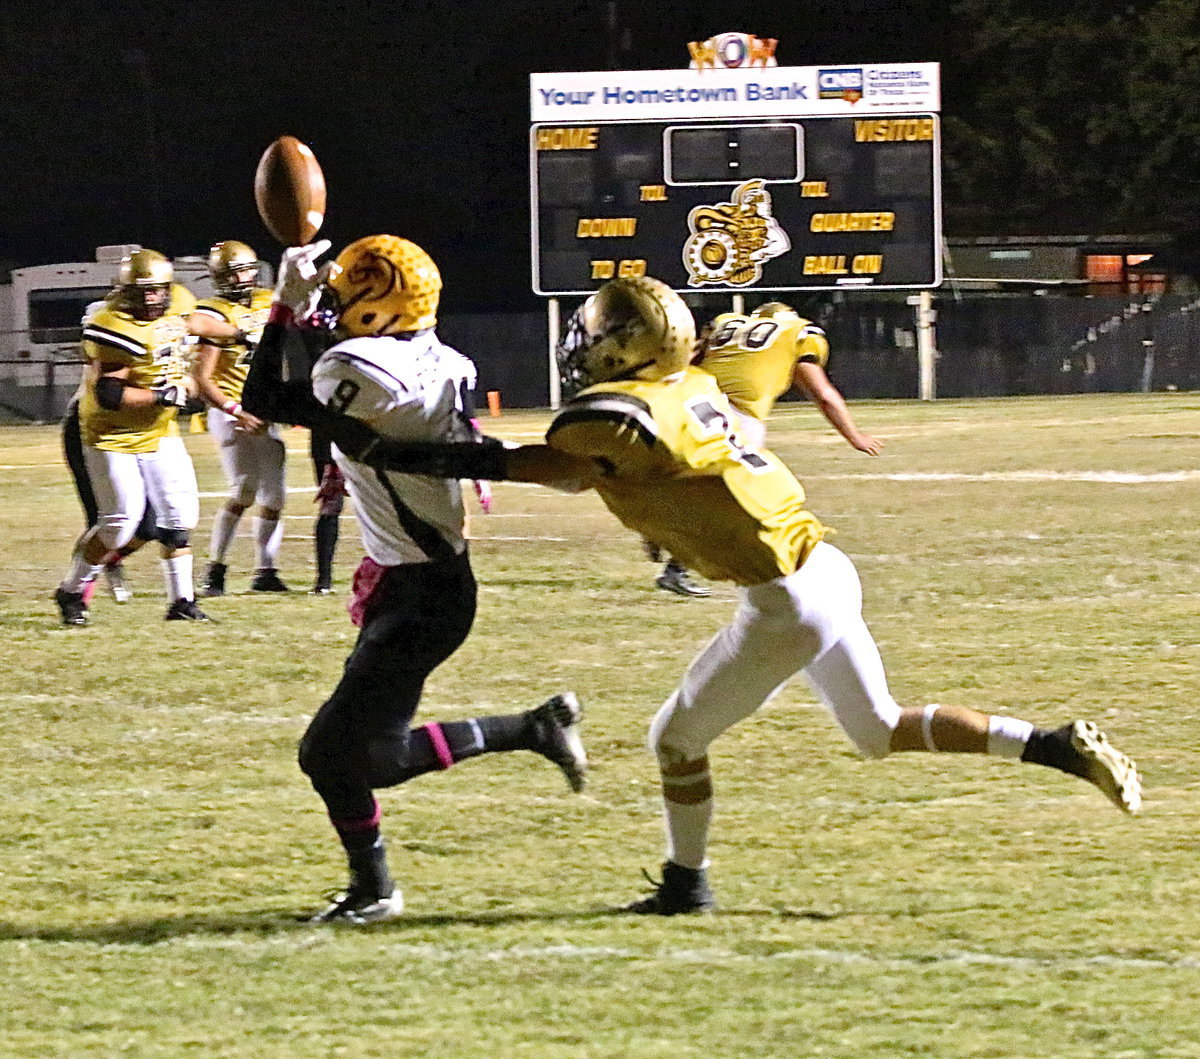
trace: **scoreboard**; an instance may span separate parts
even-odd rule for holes
[[[543,295],[587,294],[613,277],[650,274],[679,291],[766,291],[932,287],[941,283],[940,152],[936,63],[905,67],[791,68],[556,75],[533,75],[531,101],[535,119],[530,130],[533,289]]]

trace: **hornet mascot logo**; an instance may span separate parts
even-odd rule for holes
[[[758,282],[762,276],[762,263],[790,251],[790,239],[772,214],[771,197],[762,180],[749,180],[735,188],[730,201],[692,208],[687,219],[691,234],[683,246],[683,261],[689,274],[689,285],[722,284],[745,286]]]

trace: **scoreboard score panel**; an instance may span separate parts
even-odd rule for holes
[[[868,115],[860,116],[533,124],[530,135],[534,290],[543,295],[588,294],[609,278],[649,274],[680,291],[767,291],[934,287],[940,283],[940,125],[936,113]]]

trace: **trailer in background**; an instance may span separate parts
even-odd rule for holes
[[[122,258],[142,248],[135,243],[97,247],[94,261],[32,266],[13,270],[10,284],[0,286],[0,414],[27,420],[50,421],[60,417],[79,382],[82,366],[80,351],[83,312],[90,303],[104,297],[113,287]],[[204,256],[183,256],[174,259],[175,277],[199,298],[214,294]]]

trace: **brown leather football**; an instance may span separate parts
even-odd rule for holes
[[[272,142],[263,153],[256,170],[254,190],[259,215],[270,232],[285,246],[300,246],[311,242],[323,223],[326,204],[326,188],[323,173],[311,149],[295,137],[284,135]]]

